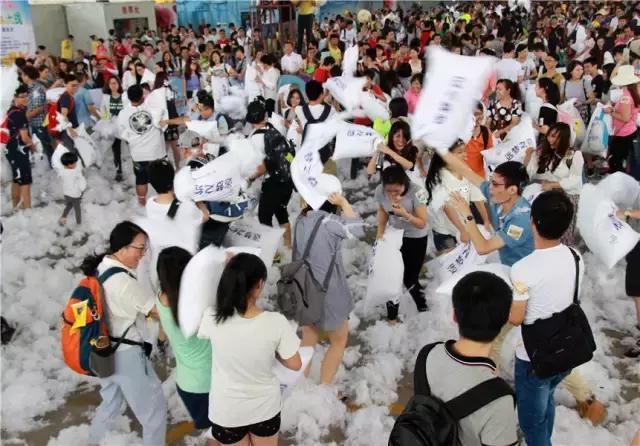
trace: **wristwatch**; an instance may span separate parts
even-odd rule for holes
[[[465,224],[470,222],[474,221],[474,219],[473,215],[467,215],[465,218]]]

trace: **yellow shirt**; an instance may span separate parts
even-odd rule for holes
[[[330,53],[331,57],[333,57],[336,63],[340,63],[342,59],[342,55],[341,51],[339,47],[333,48],[332,49],[329,45],[328,49]]]
[[[100,43],[100,42],[96,40],[91,42],[91,51],[92,55],[96,55],[97,53],[97,48],[99,47]]]
[[[315,11],[315,1],[311,0],[303,0],[305,1],[300,1],[298,5],[298,11],[300,15],[309,15],[314,13]]]
[[[64,39],[61,43],[61,58],[65,59],[70,60],[73,58],[73,50],[72,41],[69,39]]]

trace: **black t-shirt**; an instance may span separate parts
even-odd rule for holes
[[[591,81],[592,88],[596,98],[601,99],[605,86],[605,82],[602,75],[598,74]]]
[[[123,105],[122,96],[117,97],[109,96],[109,113],[112,117],[116,117],[123,108]]]
[[[8,155],[12,155],[19,154],[24,155],[26,154],[23,148],[25,147],[19,134],[21,129],[28,129],[28,120],[26,114],[26,109],[14,106],[8,111],[8,128],[10,140],[7,144]]]
[[[64,92],[60,97],[57,104],[58,105],[58,109],[60,112],[63,108],[67,108],[69,111],[67,118],[71,124],[73,128],[77,128],[79,125],[75,108],[75,100],[68,92]]]

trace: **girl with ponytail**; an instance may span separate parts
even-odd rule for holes
[[[212,356],[211,346],[208,340],[198,339],[195,335],[187,338],[181,332],[178,321],[178,307],[181,278],[186,267],[192,256],[189,252],[182,248],[174,246],[163,249],[158,256],[157,265],[157,270],[160,286],[160,292],[156,300],[156,305],[162,327],[172,347],[176,361],[176,382],[177,392],[185,405],[193,421],[195,428],[200,430],[211,428],[211,423],[208,418],[209,398]],[[210,445],[215,444],[210,440]]]
[[[257,305],[266,281],[267,273],[264,263],[255,255],[241,253],[232,257],[225,266],[219,283],[215,308],[209,307],[205,311],[197,337],[210,340],[215,357],[211,370],[211,388],[209,398],[209,418],[212,423],[211,434],[220,444],[258,444],[268,446],[277,446],[280,426],[281,395],[280,385],[272,370],[274,358],[290,370],[299,370],[302,364],[298,351],[300,342],[294,329],[284,316],[279,313],[261,310]]]

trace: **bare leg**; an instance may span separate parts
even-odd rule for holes
[[[291,249],[292,247],[292,239],[291,224],[287,223],[280,226],[284,228],[283,238],[284,244],[286,248]]]
[[[250,438],[250,444],[253,446],[277,446],[278,442],[278,434],[268,437],[263,437],[257,436],[253,434],[249,434]]]
[[[172,152],[175,165],[175,169],[178,170],[180,166],[180,161],[181,159],[177,141],[174,140],[169,142]]]
[[[232,444],[226,445],[225,446],[251,446],[250,435],[246,435],[243,439],[238,442]],[[217,446],[222,446],[222,443],[218,442],[217,440],[213,440],[213,444]]]
[[[26,209],[31,208],[31,204],[30,185],[23,185],[21,186],[20,187],[20,199],[22,203],[21,208]]]
[[[20,186],[16,183],[12,183],[11,186],[11,195],[13,209],[17,207],[20,201]]]
[[[314,347],[317,345],[319,338],[319,333],[317,328],[313,326],[302,326],[302,337],[301,346],[309,346]],[[307,366],[304,372],[306,378],[309,375],[311,366],[311,361]]]
[[[636,314],[638,327],[640,327],[640,297],[634,297],[635,306],[636,310]]]
[[[141,206],[145,206],[146,204],[146,199],[148,186],[146,184],[144,185],[136,185],[136,191],[138,199],[138,201]]]
[[[348,321],[344,321],[342,325],[337,329],[328,333],[330,342],[330,345],[323,359],[321,366],[321,371],[320,384],[331,384],[333,381],[340,365],[347,345],[348,337]]]

